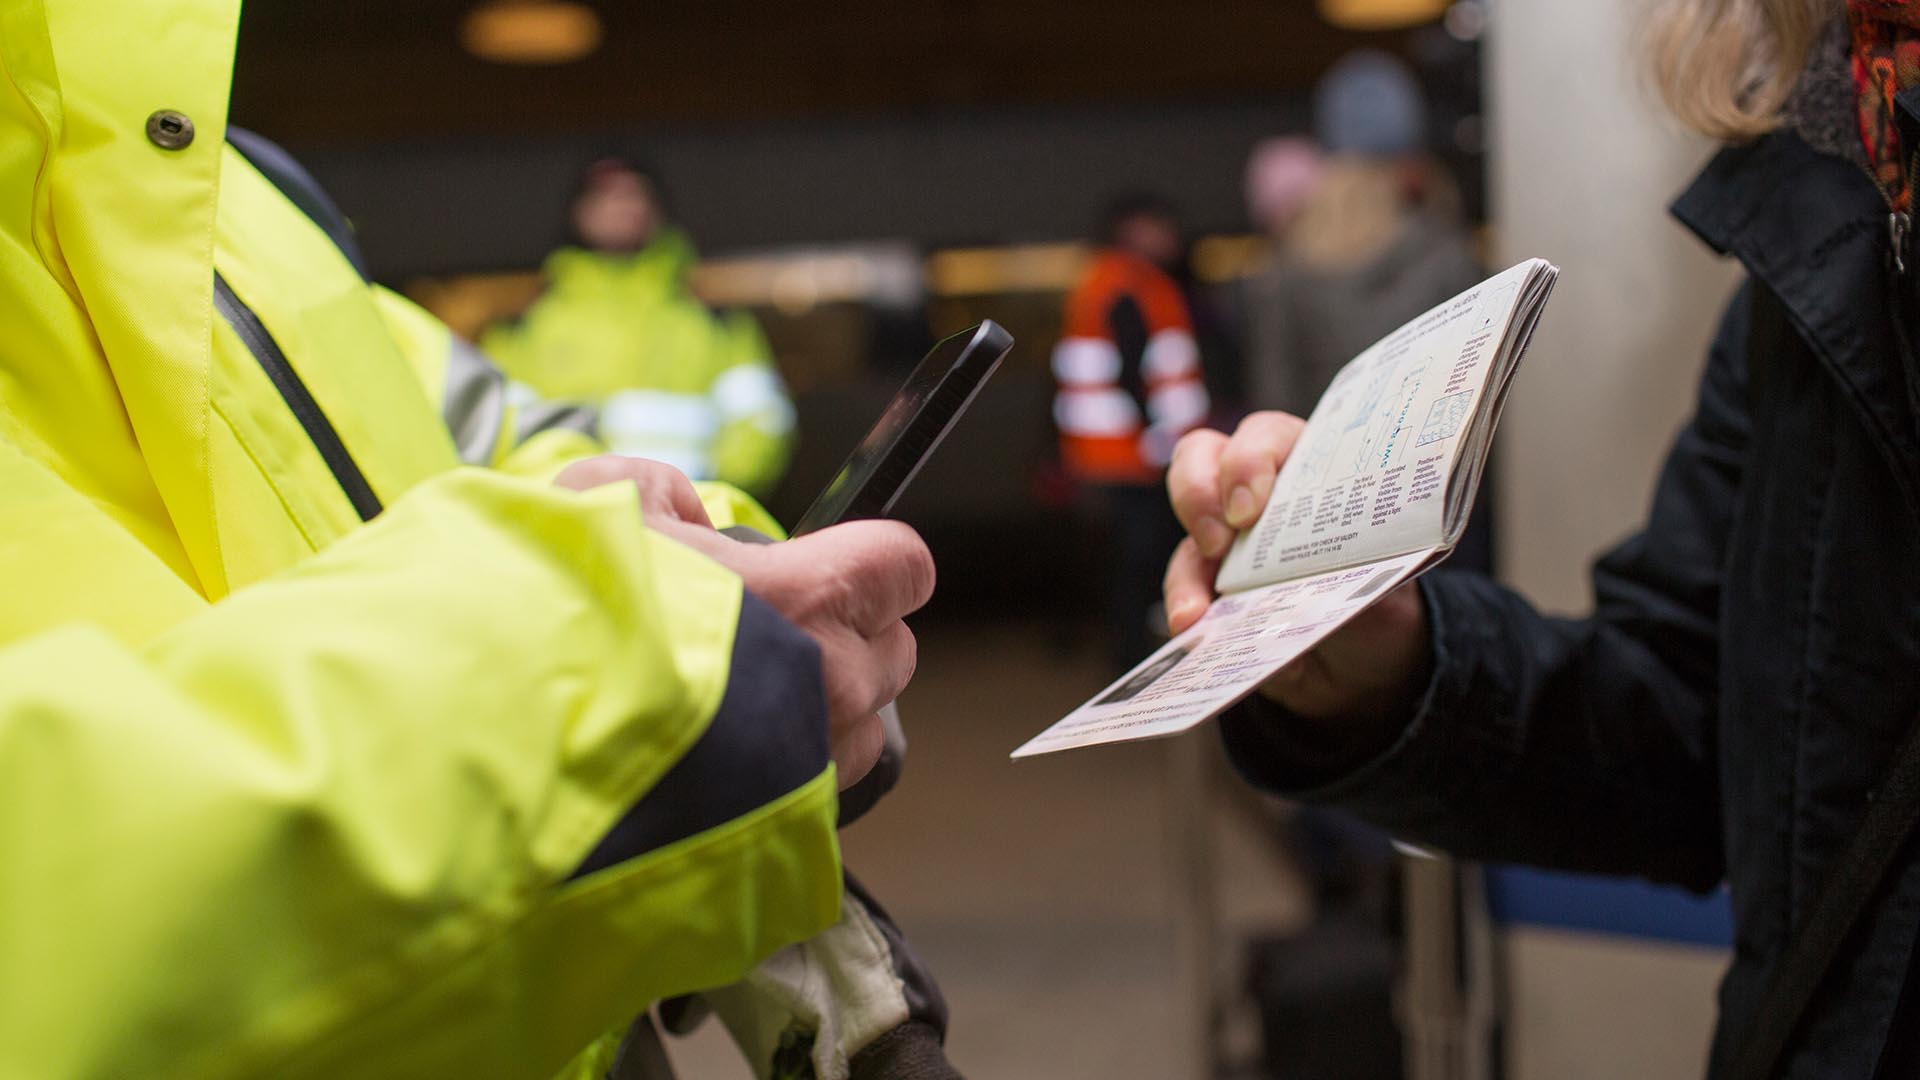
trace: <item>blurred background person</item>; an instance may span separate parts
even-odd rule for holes
[[[1277,241],[1282,240],[1324,178],[1326,170],[1325,156],[1315,139],[1302,135],[1268,138],[1257,144],[1249,157],[1245,177],[1245,199],[1250,220],[1254,226]]]
[[[1248,215],[1274,242],[1273,254],[1240,286],[1247,406],[1252,410],[1277,409],[1307,417],[1339,368],[1394,329],[1477,283],[1486,274],[1463,219],[1461,194],[1455,181],[1430,152],[1426,98],[1411,68],[1390,54],[1367,48],[1343,56],[1316,85],[1312,102],[1314,138],[1271,140],[1257,146],[1247,165]],[[1450,561],[1453,566],[1490,572],[1494,563],[1489,482]]]
[[[1426,110],[1419,84],[1404,63],[1382,52],[1363,50],[1344,57],[1318,84],[1313,103],[1315,133],[1324,158],[1306,140],[1263,143],[1248,162],[1249,214],[1277,244],[1271,262],[1244,284],[1246,381],[1250,407],[1308,414],[1338,369],[1386,333],[1479,281],[1483,274],[1460,216],[1454,185],[1426,156]]]
[[[1248,156],[1243,177],[1243,195],[1249,221],[1260,237],[1278,246],[1323,181],[1326,173],[1326,158],[1318,143],[1309,135],[1289,135],[1261,139]],[[1224,429],[1250,409],[1249,353],[1246,327],[1250,280],[1272,274],[1278,257],[1271,252],[1254,263],[1235,283],[1217,291],[1224,295],[1235,342],[1236,368],[1231,378],[1235,416],[1217,416],[1215,426]]]
[[[1095,495],[1112,539],[1108,600],[1114,663],[1124,670],[1150,653],[1157,636],[1149,621],[1157,604],[1160,575],[1181,534],[1161,487],[1175,441],[1207,418],[1210,406],[1189,302],[1173,274],[1185,252],[1178,216],[1168,199],[1148,192],[1116,198],[1102,218],[1099,250],[1068,297],[1062,337],[1054,351],[1052,365],[1058,388],[1054,409],[1062,462],[1071,479]]]
[[[788,463],[795,413],[759,325],[744,311],[713,312],[694,294],[687,279],[696,257],[691,240],[669,219],[667,202],[655,177],[628,159],[608,157],[589,166],[570,205],[572,241],[545,262],[546,290],[518,320],[495,326],[482,336],[481,347],[515,380],[543,398],[588,401],[600,406],[600,435],[615,452],[665,461],[697,480],[720,480],[764,496],[778,482]]]

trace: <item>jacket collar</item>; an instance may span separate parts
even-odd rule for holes
[[[550,255],[544,267],[545,274],[556,284],[564,280],[585,280],[598,281],[616,279],[624,283],[640,278],[662,289],[677,289],[685,285],[697,261],[697,253],[687,233],[676,227],[663,225],[645,247],[627,254],[611,254],[571,245],[560,249]]]
[[[1799,135],[1782,129],[1755,141],[1721,151],[1672,207],[1673,215],[1717,252],[1737,257],[1756,281],[1778,298],[1798,332],[1834,376],[1910,490],[1920,490],[1920,447],[1901,357],[1893,342],[1894,280],[1890,272],[1889,207],[1865,172],[1846,159],[1814,151]]]

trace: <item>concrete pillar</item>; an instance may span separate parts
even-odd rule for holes
[[[1498,441],[1503,576],[1545,606],[1582,611],[1591,603],[1585,573],[1588,560],[1642,521],[1658,463],[1687,413],[1717,313],[1736,283],[1734,267],[1714,259],[1664,211],[1712,149],[1702,140],[1681,135],[1646,87],[1632,45],[1639,3],[1594,3],[1589,0],[1506,0],[1492,10],[1489,48],[1492,212],[1501,264],[1537,255],[1560,264],[1564,276],[1518,382]]]
[[[1664,212],[1713,147],[1679,133],[1644,82],[1632,39],[1641,3],[1594,3],[1589,0],[1504,0],[1492,12],[1489,47],[1492,212],[1501,264],[1538,254],[1563,267],[1558,291],[1516,385],[1497,445],[1502,575],[1549,610],[1584,611],[1591,607],[1587,563],[1642,522],[1658,466],[1687,414],[1718,312],[1738,280],[1736,267],[1716,260]],[[1508,1074],[1518,1080],[1619,1075],[1690,1080],[1700,1075],[1714,1013],[1713,988],[1722,964],[1716,953],[1596,936],[1522,931],[1506,934]]]

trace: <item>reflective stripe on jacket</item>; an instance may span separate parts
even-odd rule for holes
[[[766,954],[834,922],[841,888],[816,649],[720,568],[643,528],[632,493],[615,487],[584,496],[462,465],[442,417],[452,361],[409,354],[409,341],[453,345],[366,284],[327,234],[222,139],[238,5],[231,0],[12,0],[0,4],[0,529],[0,918],[0,1076],[545,1076],[656,998],[734,981]],[[147,119],[163,109],[173,126],[150,138]],[[533,444],[490,449],[495,465]]]
[[[718,479],[761,494],[772,487],[786,468],[795,415],[758,324],[744,312],[712,313],[689,291],[686,278],[695,255],[684,235],[669,229],[636,255],[611,256],[570,248],[552,254],[545,267],[548,290],[517,323],[492,329],[481,338],[482,350],[518,381],[545,398],[589,401],[600,409],[600,437],[613,451],[666,461],[696,479]]]
[[[1053,368],[1058,388],[1053,411],[1065,467],[1076,478],[1097,482],[1154,483],[1166,467],[1179,436],[1203,422],[1210,409],[1187,305],[1174,281],[1143,257],[1119,250],[1106,250],[1096,258],[1068,300],[1063,336],[1054,353]]]

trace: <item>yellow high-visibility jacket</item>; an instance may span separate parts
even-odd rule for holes
[[[695,258],[692,245],[678,229],[665,229],[644,249],[631,255],[610,255],[569,247],[552,254],[545,264],[547,290],[519,321],[490,329],[480,340],[483,350],[516,380],[545,398],[583,400],[599,407],[599,435],[613,451],[670,462],[694,479],[720,480],[763,496],[781,478],[788,460],[796,416],[759,325],[745,311],[712,312],[693,294],[686,280]]]
[[[367,285],[329,232],[224,138],[238,0],[0,0],[0,588],[0,1077],[524,1077],[548,1075],[658,997],[729,983],[774,949],[817,933],[836,919],[841,884],[817,649],[718,566],[646,529],[631,490],[574,495],[509,473],[543,473],[570,451],[562,426],[510,448],[481,434],[516,423],[502,410],[446,426],[469,383],[453,343],[419,312]],[[460,453],[505,469],[462,467]]]

